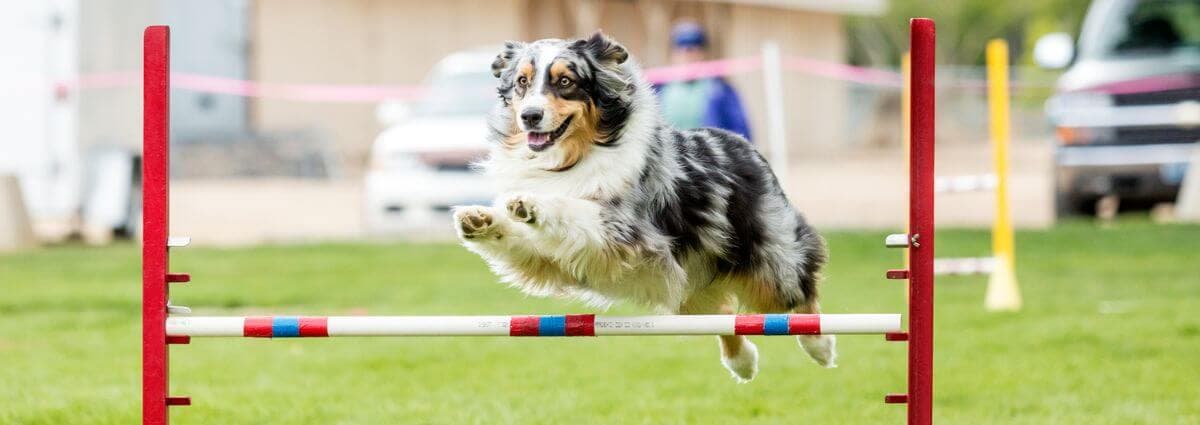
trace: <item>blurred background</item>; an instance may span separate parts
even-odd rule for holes
[[[601,312],[571,300],[529,298],[500,284],[481,259],[457,245],[448,219],[451,206],[489,202],[495,193],[469,166],[486,151],[484,116],[497,99],[489,65],[505,40],[585,36],[600,28],[627,46],[656,86],[666,117],[679,126],[715,125],[745,134],[772,164],[790,198],[827,239],[831,256],[822,284],[822,308],[829,313],[904,312],[906,289],[883,271],[905,267],[901,252],[883,250],[883,237],[906,226],[905,81],[909,17],[937,20],[937,311],[935,416],[940,424],[1200,424],[1200,315],[1200,152],[1200,0],[702,0],[41,0],[0,2],[0,362],[0,424],[129,424],[139,417],[141,70],[142,30],[149,24],[172,26],[171,236],[191,236],[194,247],[171,249],[171,273],[190,273],[191,283],[171,285],[171,303],[203,315],[538,314]],[[351,341],[199,341],[172,348],[172,395],[195,396],[191,407],[172,409],[176,423],[368,424],[394,422],[442,424],[685,423],[901,423],[904,409],[880,401],[904,388],[904,346],[875,337],[840,337],[838,370],[814,367],[790,338],[755,338],[764,359],[755,382],[737,386],[721,368],[711,338],[515,339],[355,339]],[[1011,125],[996,117],[995,102],[1011,103]],[[647,314],[637,306],[617,305],[605,314]]]
[[[172,25],[174,85],[172,100],[174,224],[203,243],[244,244],[268,241],[450,236],[446,219],[449,206],[491,198],[485,183],[469,175],[467,164],[485,150],[483,117],[495,97],[488,66],[502,40],[581,36],[600,28],[626,45],[659,84],[694,78],[678,72],[672,29],[682,22],[697,25],[704,35],[703,50],[691,67],[729,83],[739,98],[752,141],[776,164],[792,198],[821,227],[878,228],[902,225],[901,61],[907,41],[905,16],[933,16],[939,21],[938,118],[939,170],[947,174],[986,174],[991,168],[983,49],[990,38],[1006,39],[1011,50],[1012,111],[1011,190],[1016,225],[1046,228],[1060,215],[1096,213],[1095,203],[1108,195],[1120,196],[1119,209],[1143,209],[1174,200],[1186,169],[1187,149],[1200,135],[1191,112],[1160,108],[1158,115],[1173,118],[1128,125],[1072,122],[1071,107],[1196,106],[1199,66],[1197,5],[1191,1],[1084,0],[927,2],[874,0],[816,1],[516,0],[483,5],[475,2],[213,0],[56,0],[2,5],[0,121],[8,134],[0,140],[0,174],[5,175],[5,207],[15,221],[23,209],[33,241],[52,242],[80,237],[95,244],[136,233],[140,124],[140,31],[148,23]],[[939,203],[939,220],[951,226],[988,226],[991,222],[990,194],[948,197]],[[1058,150],[1085,145],[1154,145],[1160,149],[1094,150],[1064,157]],[[1040,40],[1048,62],[1039,64],[1035,54]],[[764,53],[779,59],[764,67]],[[1052,97],[1061,93],[1057,118]]]

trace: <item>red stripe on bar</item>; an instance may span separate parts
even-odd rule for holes
[[[272,337],[273,331],[273,318],[268,316],[269,317],[247,317],[244,319],[243,332],[243,337],[253,337],[268,338]]]
[[[762,335],[764,332],[765,315],[737,315],[735,319],[735,335]]]
[[[793,314],[788,316],[788,330],[790,335],[816,335],[821,334],[820,314]]]
[[[594,329],[594,319],[596,317],[592,314],[580,314],[576,315],[566,315],[566,336],[595,336]]]
[[[327,317],[302,317],[298,319],[299,327],[299,337],[328,337],[328,321]]]
[[[510,318],[510,336],[539,336],[539,326],[540,318],[537,316],[514,316]]]

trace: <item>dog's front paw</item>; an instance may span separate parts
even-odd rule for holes
[[[537,207],[531,196],[527,195],[516,195],[508,199],[505,203],[506,208],[509,218],[516,222],[530,223],[531,224],[536,222],[537,212]]]
[[[494,219],[490,208],[481,206],[468,206],[456,208],[454,214],[455,226],[459,236],[464,239],[480,239],[493,237],[498,239],[503,236],[498,224]]]

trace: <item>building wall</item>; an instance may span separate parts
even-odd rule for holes
[[[844,62],[846,46],[842,15],[748,4],[658,0],[606,0],[594,2],[597,28],[585,28],[588,19],[579,19],[581,3],[558,0],[529,0],[528,11],[533,20],[529,38],[584,36],[599,28],[619,41],[646,67],[660,66],[669,64],[669,33],[672,25],[682,20],[697,21],[709,31],[712,58],[734,58],[760,55],[764,41],[771,40],[778,42],[784,56],[797,56],[834,62]],[[843,83],[801,73],[784,71],[783,78],[787,141],[792,155],[803,154],[806,148],[825,148],[842,145],[847,104],[847,87]],[[733,76],[730,80],[738,90],[750,120],[753,136],[761,149],[767,149],[765,96],[761,71]]]
[[[836,62],[844,62],[846,47],[842,16],[831,14],[777,9],[758,6],[732,6],[727,23],[723,23],[724,55],[730,57],[740,57],[760,54],[764,40],[773,40],[779,43],[783,57],[794,56]],[[847,88],[844,83],[801,73],[784,71],[783,77],[786,136],[791,156],[802,155],[806,149],[819,149],[839,145],[847,110]],[[747,108],[756,141],[761,147],[766,145],[766,122],[765,97],[762,73],[749,73],[732,78]]]
[[[265,82],[351,84],[417,84],[437,61],[446,55],[460,49],[500,44],[503,40],[521,38],[520,0],[489,1],[485,7],[474,1],[452,0],[433,2],[362,0],[325,1],[317,0],[260,0],[255,2],[252,14],[250,69],[251,78]],[[373,138],[381,129],[375,120],[373,103],[311,103],[283,100],[255,99],[251,105],[251,122],[258,131],[285,131],[308,130],[333,142],[351,171],[362,167]]]
[[[741,57],[759,55],[764,40],[776,40],[785,54],[838,62],[844,60],[845,42],[842,17],[837,14],[742,4],[688,1],[632,0],[504,0],[482,4],[467,0],[453,0],[434,3],[392,0],[259,0],[253,3],[251,22],[250,78],[267,82],[361,84],[417,84],[436,61],[448,53],[465,48],[498,44],[504,40],[583,36],[599,28],[620,41],[646,66],[666,65],[671,24],[682,19],[697,20],[710,30],[715,57]],[[369,144],[380,129],[374,118],[374,104],[361,103],[332,104],[256,99],[251,102],[251,123],[259,132],[308,130],[333,142],[351,171],[364,165]],[[793,154],[804,151],[803,147],[835,146],[841,136],[846,97],[844,84],[796,73],[784,73],[784,84],[788,142]],[[760,72],[731,77],[743,98],[757,143],[766,147],[765,99]]]
[[[163,3],[155,0],[88,0],[80,2],[80,44],[79,73],[84,74],[134,71],[139,77],[142,64],[142,33],[145,26],[162,23]],[[79,93],[80,143],[83,147],[94,145],[116,145],[141,150],[141,93],[140,89],[121,87],[89,90]]]

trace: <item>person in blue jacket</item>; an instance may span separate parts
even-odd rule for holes
[[[733,87],[721,77],[712,77],[692,80],[674,81],[656,86],[664,116],[671,123],[681,129],[705,127],[716,127],[737,133],[752,141],[745,113],[738,95]],[[676,25],[672,31],[672,48],[671,61],[676,65],[699,62],[706,59],[708,44],[706,34],[699,24],[692,22],[685,22]]]

